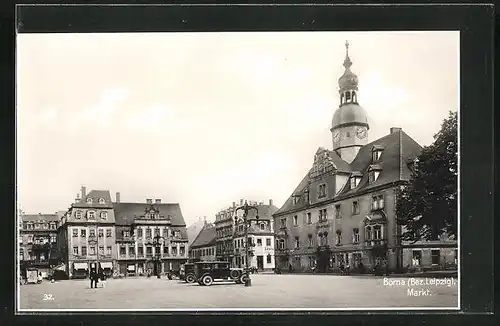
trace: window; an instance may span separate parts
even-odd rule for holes
[[[101,229],[98,229],[98,235],[99,237],[103,237],[104,235],[103,229],[99,228]]]
[[[281,226],[282,228],[286,228],[286,223],[287,225],[286,220],[286,218],[281,218],[280,223],[281,221]]]
[[[257,238],[257,246],[262,246],[262,239],[261,238]]]
[[[312,234],[308,234],[308,245],[309,247],[313,247],[313,243]]]
[[[319,211],[319,221],[326,221],[327,219],[327,211],[326,209],[322,209],[320,210]]]
[[[421,250],[413,250],[412,255],[412,266],[420,266],[422,257],[422,253]]]
[[[92,198],[87,198],[86,202],[88,203],[86,204],[92,204]]]
[[[86,229],[81,229],[80,235],[82,236],[80,237],[86,237]]]
[[[375,162],[379,160],[382,154],[382,150],[380,149],[373,149],[372,152],[372,158],[373,162]]]
[[[122,232],[122,236],[125,237],[130,237],[130,232],[129,230],[125,230],[123,231]]]
[[[99,198],[98,202],[100,203],[98,204],[105,204],[105,199],[103,198]]]
[[[38,223],[35,224],[35,229],[39,229],[40,228],[40,224]]]
[[[73,249],[73,253],[74,255],[78,255],[79,254],[79,250],[77,249],[80,249],[76,246],[74,246]]]
[[[309,211],[306,215],[306,223],[308,224],[312,224],[312,221],[311,214]]]
[[[82,246],[81,248],[81,252],[82,256],[87,256],[87,248],[86,246]]]
[[[352,214],[354,215],[359,214],[359,206],[358,201],[353,201],[352,204]]]
[[[266,238],[266,246],[270,247],[272,242],[271,238]]]
[[[285,241],[284,239],[280,239],[279,242],[279,246],[278,244],[279,249],[285,249]]]
[[[179,251],[180,251],[180,255],[183,256],[185,255],[185,248],[184,246],[180,246]],[[213,248],[211,248],[211,255],[213,255]]]
[[[234,244],[235,248],[238,248],[238,243],[235,239],[234,241]]]
[[[106,237],[112,237],[112,229],[106,229]]]
[[[138,228],[137,231],[137,236],[138,238],[142,238],[143,236],[143,230],[142,228]]]
[[[360,239],[359,230],[358,228],[354,228],[353,231],[353,243],[355,244],[359,243]]]
[[[372,210],[380,210],[384,208],[384,196],[382,195],[372,196]]]
[[[126,247],[124,246],[120,246],[120,256],[126,256]]]
[[[112,255],[112,246],[107,246],[106,249],[106,254],[108,255]]]
[[[440,261],[440,250],[431,250],[431,255],[432,265],[439,265]]]
[[[341,245],[342,243],[342,237],[341,230],[337,230],[336,233],[336,245]]]
[[[169,249],[168,245],[165,245],[163,248],[164,255],[169,255]]]
[[[378,240],[382,239],[382,229],[380,225],[375,225],[373,228],[373,240]]]
[[[89,232],[89,237],[95,237],[95,229],[90,229]]]
[[[337,205],[335,205],[335,217],[338,219],[342,217],[341,210],[341,205],[339,204]]]
[[[151,230],[152,229],[148,228],[146,230],[146,238],[151,238]]]
[[[151,246],[147,246],[146,249],[146,255],[152,255],[152,248]]]
[[[295,237],[295,249],[297,249],[301,246],[300,245],[299,237]]]
[[[51,243],[56,243],[57,241],[57,236],[56,235],[52,235],[50,236],[51,240],[50,239]]]
[[[172,247],[172,255],[175,256],[177,255],[177,248],[176,247]]]
[[[76,219],[80,219],[82,216],[82,212],[80,211],[76,211],[75,216]]]
[[[105,251],[104,253],[104,246],[99,246],[99,253],[100,255],[104,255]]]
[[[89,249],[89,254],[92,255],[96,255],[96,247],[94,246],[90,246]]]
[[[72,236],[74,237],[78,237],[78,229],[74,228],[72,231]]]
[[[95,212],[93,211],[89,211],[88,214],[88,219],[95,219]]]
[[[272,260],[272,257],[269,253],[266,257],[266,262],[269,264],[271,264]]]
[[[141,258],[144,254],[144,248],[141,246],[139,246],[138,249],[138,256],[141,256]]]
[[[266,224],[262,223],[260,225],[260,230],[265,230],[265,225]]]
[[[100,215],[101,219],[103,219],[103,220],[107,219],[107,212],[101,212]]]
[[[293,217],[293,224],[294,226],[298,226],[298,216],[296,215],[294,216]]]
[[[318,187],[318,198],[321,198],[326,197],[326,184],[320,184]]]
[[[294,205],[298,204],[300,197],[296,195],[293,195],[293,205]]]
[[[350,133],[348,130],[346,133],[346,138],[350,138]],[[349,93],[347,93],[348,95],[349,98]]]
[[[371,226],[367,226],[365,229],[365,240],[367,241],[372,240],[372,228]]]

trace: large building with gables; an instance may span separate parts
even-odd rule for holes
[[[148,270],[156,275],[158,267],[161,274],[165,273],[171,270],[179,270],[181,265],[187,261],[188,255],[188,239],[185,221],[178,203],[162,203],[162,199],[147,199],[142,203],[134,203],[120,202],[120,196],[117,194],[117,200],[114,206],[116,222],[116,271],[122,275],[144,275]]]
[[[421,151],[422,147],[400,128],[391,128],[386,136],[370,141],[368,120],[365,111],[358,102],[358,78],[350,69],[352,64],[347,50],[344,63],[345,71],[338,81],[339,86],[340,104],[333,115],[331,130],[333,150],[319,147],[314,156],[312,167],[304,177],[283,205],[274,215],[276,234],[276,263],[280,268],[295,270],[309,270],[316,266],[320,272],[340,268],[372,267],[378,262],[394,269],[404,265],[402,249],[398,240],[401,230],[396,222],[395,207],[395,190],[409,180],[411,164]]]

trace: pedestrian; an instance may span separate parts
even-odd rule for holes
[[[43,278],[42,277],[42,273],[40,273],[42,272],[38,273],[37,279],[37,283],[42,283]]]
[[[92,267],[89,273],[90,285],[91,288],[94,288],[94,283],[95,275],[94,275],[95,273],[93,268]]]

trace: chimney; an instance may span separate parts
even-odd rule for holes
[[[269,199],[269,206],[272,206],[273,204],[273,200],[271,199]]]
[[[233,202],[232,205],[233,208],[237,207],[236,206],[236,202]]]
[[[116,192],[116,203],[120,203],[120,192]]]
[[[398,127],[391,127],[390,130],[390,134],[391,134],[401,131],[402,129]]]
[[[86,188],[85,186],[81,186],[81,195],[82,199],[86,197]]]
[[[152,204],[152,199],[146,199],[146,203],[148,204]]]
[[[155,199],[155,204],[161,204],[161,199]]]

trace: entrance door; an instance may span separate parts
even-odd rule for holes
[[[257,267],[259,270],[263,270],[264,268],[264,257],[262,255],[258,255],[260,256],[257,256]]]

